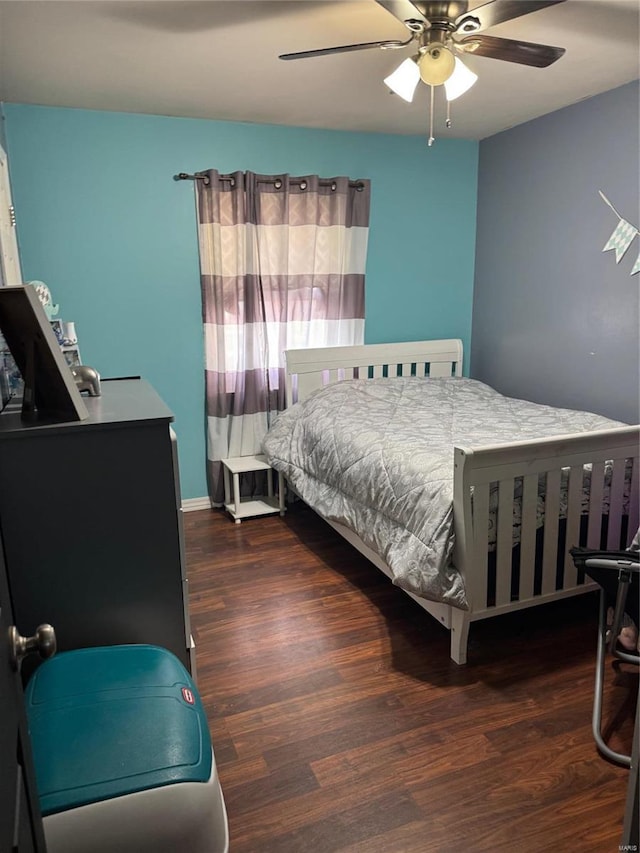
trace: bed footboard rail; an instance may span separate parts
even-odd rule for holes
[[[578,544],[612,549],[625,548],[639,526],[638,510],[640,426],[629,427],[479,448],[454,448],[454,492],[455,566],[463,573],[472,620],[587,591],[592,586],[579,576],[568,549]]]

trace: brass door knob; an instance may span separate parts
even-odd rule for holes
[[[24,656],[36,651],[42,659],[48,659],[55,654],[57,646],[54,628],[48,624],[41,624],[36,630],[34,637],[22,637],[15,626],[9,627],[9,643],[10,657],[13,668],[17,670]]]

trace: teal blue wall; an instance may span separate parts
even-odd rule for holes
[[[139,374],[151,382],[175,414],[179,443],[183,498],[206,495],[202,341],[197,241],[192,182],[174,182],[173,174],[211,168],[272,173],[339,175],[372,179],[370,235],[366,283],[366,341],[370,343],[460,336],[468,350],[471,326],[476,217],[478,143],[440,139],[429,149],[423,137],[357,133],[4,104],[5,126],[24,280],[45,280],[61,308],[60,317],[76,322],[83,360],[106,376]]]

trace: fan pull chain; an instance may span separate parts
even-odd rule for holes
[[[450,111],[451,107],[451,103],[448,99],[447,102],[446,125],[447,128],[451,128],[452,124],[451,117],[451,113]]]
[[[431,90],[430,99],[429,131],[428,146],[431,147],[435,140],[433,133],[434,115],[434,96],[435,88],[432,84],[430,87]]]

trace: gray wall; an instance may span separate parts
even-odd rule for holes
[[[613,252],[601,252],[619,220],[598,195],[600,189],[625,219],[640,228],[639,193],[639,83],[634,82],[484,140],[480,146],[478,218],[470,374],[508,395],[553,405],[589,410],[627,422],[639,422],[639,275],[629,275],[640,248],[640,238],[636,238],[617,266]]]

